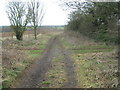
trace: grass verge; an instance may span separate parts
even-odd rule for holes
[[[77,54],[73,54],[73,57],[75,61],[76,67],[77,77],[78,83],[78,87],[89,88],[106,88],[117,87],[118,82],[117,81],[117,77],[116,73],[117,69],[117,59],[114,58],[108,55],[107,57],[106,53],[100,52],[102,53],[93,53]]]
[[[118,60],[116,56],[116,52],[114,50],[113,46],[109,46],[104,44],[100,44],[96,43],[97,44],[87,45],[87,44],[83,46],[82,44],[80,45],[74,43],[70,43],[69,44],[68,39],[62,38],[61,40],[66,48],[70,51],[71,51],[71,55],[74,60],[75,66],[75,70],[77,75],[76,77],[77,83],[77,87],[82,88],[106,88],[117,87],[118,81],[117,82],[118,78],[117,71],[118,65],[117,67]],[[89,40],[88,43],[89,44]]]
[[[46,77],[45,81],[41,82],[40,85],[42,88],[58,88],[62,87],[65,82],[67,81],[66,77],[66,73],[64,67],[65,69],[65,66],[63,60],[63,56],[59,55],[55,57],[54,57],[52,61],[52,68],[46,73],[45,77]]]
[[[2,88],[9,88],[13,81],[28,67],[38,58],[40,58],[40,57],[45,50],[46,47],[49,39],[57,34],[58,33],[54,34],[50,33],[50,34],[47,33],[43,35],[38,35],[38,36],[37,40],[31,39],[32,38],[28,39],[29,38],[22,40],[24,41],[12,40],[4,40],[3,43],[3,53],[4,51],[2,59],[3,63],[2,70],[3,73],[2,78]]]

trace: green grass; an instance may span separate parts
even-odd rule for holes
[[[42,86],[43,84],[46,85],[44,84],[49,85],[50,83],[50,81],[45,81],[41,82]]]
[[[101,52],[109,52],[113,50],[114,49],[113,46],[103,45],[105,44],[101,45],[100,44],[94,45],[84,45],[86,46],[72,44],[63,39],[61,40],[66,48],[70,50],[74,53],[88,53]]]
[[[27,60],[23,60],[23,62],[20,62],[13,64],[11,69],[3,68],[3,73],[4,77],[5,77],[7,78],[3,81],[2,88],[8,88],[13,80],[15,80],[15,79],[18,75],[22,73],[22,72],[26,67],[32,63],[35,58],[40,57],[40,55],[45,51],[43,50],[27,50],[27,56],[28,54],[27,58],[28,56]]]
[[[14,40],[10,40],[9,43],[11,44],[7,44],[5,47],[9,48],[7,49],[11,48],[15,48],[19,50],[20,49],[24,49],[22,50],[24,51],[20,50],[21,51],[20,55],[23,51],[25,54],[25,56],[23,55],[24,57],[20,57],[20,60],[17,61],[16,59],[15,63],[13,60],[11,65],[9,65],[10,67],[11,68],[3,67],[3,79],[4,79],[2,83],[3,83],[2,89],[3,88],[8,88],[10,86],[11,82],[13,82],[17,76],[23,72],[28,66],[29,68],[29,64],[30,66],[34,61],[35,60],[38,58],[40,58],[40,57],[45,50],[46,47],[50,38],[58,34],[58,32],[54,33],[55,32],[50,31],[50,33],[48,32],[44,34],[38,36],[36,41],[35,39],[34,41],[34,37],[30,35],[30,38],[24,38],[24,40],[22,41]],[[39,50],[28,50],[31,49],[35,49],[33,48],[37,49]],[[12,58],[11,56],[11,60],[13,58],[14,60],[14,54]]]
[[[114,51],[114,47],[109,45],[102,44],[102,43],[100,44],[98,43],[90,45],[85,45],[83,46],[82,44],[80,45],[69,43],[65,38],[60,40],[63,42],[65,48],[69,49],[71,51],[71,55],[73,58],[75,66],[76,64],[75,68],[77,83],[77,87],[84,88],[104,88],[104,87],[106,88],[111,87],[115,84],[116,86],[116,82],[117,78],[114,75],[114,70],[117,70],[117,60],[111,56],[115,54],[110,55],[108,55]]]
[[[10,85],[11,81],[9,80],[4,80],[2,84],[2,88],[8,88]]]
[[[15,80],[16,77],[20,74],[21,74],[24,69],[33,62],[34,59],[38,57],[43,53],[41,52],[45,52],[42,50],[29,50],[28,54],[29,56],[28,60],[24,60],[23,62],[19,62],[15,64],[11,67],[14,67],[11,69],[3,68],[3,74],[5,78],[6,76],[6,80],[3,81],[2,88],[8,88],[13,80]]]
[[[41,55],[44,51],[45,50],[29,50],[29,54],[30,58],[35,58]]]
[[[116,77],[116,81],[117,80],[116,76],[115,78],[113,74],[114,70],[117,70],[117,66],[116,68],[110,68],[109,65],[115,66],[117,65],[117,61],[116,63],[117,60],[114,60],[114,59],[104,55],[105,51],[103,54],[96,53],[98,54],[93,53],[92,55],[92,53],[78,54],[80,53],[76,54],[74,52],[73,57],[75,61],[76,69],[75,69],[77,73],[77,83],[78,87],[87,88],[94,87],[92,88],[96,88],[109,87],[107,86],[112,87],[112,83],[113,85],[115,84],[114,80]],[[104,72],[105,71],[107,72]]]
[[[85,46],[81,45],[76,45],[75,43],[73,44],[65,40],[65,38],[62,38],[61,40],[64,45],[67,49],[76,49],[77,50],[82,49],[86,50],[87,49],[97,49],[95,50],[100,49],[113,49],[114,47],[109,45],[101,44],[97,44],[93,45],[95,44],[91,45],[83,45]],[[88,50],[88,52],[89,52],[89,51]]]
[[[40,86],[42,86],[44,89],[44,87],[51,88],[59,88],[67,81],[65,69],[65,66],[62,60],[63,60],[63,56],[59,55],[58,55],[54,57],[52,61],[52,67],[45,75],[45,79],[46,77],[45,82],[42,82]]]
[[[80,46],[78,45],[71,47],[73,48],[86,49],[109,49],[114,47],[106,45],[101,45],[97,44],[99,45],[91,45],[87,46],[89,45],[84,46]]]
[[[73,53],[92,53],[97,52],[95,53],[100,52],[109,52],[113,50],[112,48],[108,49],[89,49],[85,50],[87,49],[83,50],[85,49],[79,50],[72,50]]]
[[[43,52],[45,50],[30,50],[30,54],[39,54]]]
[[[68,42],[63,39],[61,39],[61,40],[63,44],[66,48],[73,48],[74,46],[74,45]]]
[[[14,81],[17,76],[23,72],[23,69],[24,71],[26,67],[32,63],[35,58],[36,60],[36,58],[41,56],[42,52],[43,53],[46,46],[45,44],[41,44],[40,46],[39,44],[40,50],[26,50],[27,56],[27,60],[23,60],[23,62],[21,62],[15,63],[12,67],[14,68],[10,69],[4,68],[3,70],[3,74],[6,78],[2,83],[2,88],[9,88],[9,87],[13,81]]]
[[[4,80],[2,83],[2,88],[8,88],[13,80],[20,74],[22,70],[25,70],[23,69],[21,70],[20,68],[16,68],[16,70],[10,69],[9,70],[4,68],[3,69],[3,74],[9,79]]]

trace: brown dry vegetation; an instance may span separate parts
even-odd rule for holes
[[[69,77],[73,75],[75,78],[75,87],[84,88],[106,88],[117,87],[118,83],[118,75],[117,71],[118,67],[118,59],[117,50],[116,46],[108,45],[104,43],[99,42],[101,43],[95,42],[95,41],[77,33],[73,32],[67,32],[63,33],[63,31],[56,31],[52,30],[52,31],[45,30],[40,33],[37,40],[34,40],[34,36],[32,35],[24,36],[24,40],[22,41],[17,41],[15,38],[11,39],[3,39],[2,42],[2,51],[3,57],[2,55],[3,71],[3,77],[2,75],[3,81],[3,87],[9,87],[11,83],[12,82],[19,76],[20,76],[23,71],[28,67],[36,60],[42,56],[42,54],[46,49],[47,44],[50,38],[53,37],[55,38],[54,42],[50,48],[52,47],[52,48],[49,53],[48,51],[48,56],[45,55],[45,58],[51,59],[51,65],[50,63],[51,68],[45,73],[45,77],[43,81],[39,82],[39,86],[44,88],[49,87],[56,87],[54,88],[60,87],[64,87],[63,83],[64,84],[68,87],[70,83],[67,81],[71,81],[72,79],[67,77]],[[74,70],[73,70],[75,74],[71,73],[72,70],[71,65],[69,68],[70,63],[73,62],[72,65],[74,66]],[[66,53],[67,50],[64,49],[68,49],[71,53]],[[54,36],[58,35],[58,37]],[[67,57],[70,56],[70,58]],[[41,60],[44,61],[44,60],[45,59]],[[64,46],[61,45],[63,44]],[[70,60],[71,57],[71,62]],[[68,62],[65,61],[67,60]]]
[[[108,88],[117,87],[118,83],[118,59],[117,50],[117,46],[107,45],[103,43],[99,43],[93,42],[95,41],[84,36],[79,34],[79,33],[72,32],[68,32],[63,35],[61,39],[61,40],[64,44],[64,45],[71,53],[71,55],[73,58],[74,59],[75,71],[77,74],[76,76],[77,80],[77,87],[84,88]]]
[[[11,37],[15,36],[15,33],[13,32],[4,32],[0,33],[3,38],[6,37]],[[37,34],[41,34],[39,33],[44,34],[51,31],[54,32],[56,32],[56,30],[52,29],[48,30],[50,29],[42,29],[38,30]],[[34,35],[34,31],[26,31],[25,30],[24,35],[28,35],[29,37],[29,33],[30,34]]]
[[[52,31],[52,32],[48,30],[44,30],[46,31],[41,31],[39,35],[38,33],[38,39],[36,40],[34,40],[34,35],[30,34],[32,33],[30,32],[25,33],[24,38],[24,40],[23,41],[19,41],[15,39],[17,38],[9,38],[9,34],[10,35],[12,34],[6,33],[5,32],[4,36],[8,35],[8,37],[3,37],[2,42],[2,63],[3,73],[2,77],[3,87],[9,87],[12,81],[14,81],[16,77],[18,77],[25,69],[26,68],[30,66],[31,63],[32,65],[33,60],[35,60],[40,57],[45,50],[49,39],[55,35],[61,33],[61,31]],[[27,37],[25,36],[26,34],[27,36]]]

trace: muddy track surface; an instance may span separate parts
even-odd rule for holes
[[[65,49],[63,45],[60,41],[58,37],[57,39],[59,46],[60,44],[61,49],[60,49],[64,57],[65,68],[66,70],[68,82],[63,85],[63,88],[75,88],[76,86],[76,80],[75,76],[76,76],[74,68],[74,63],[71,57],[70,58],[70,53]]]
[[[12,84],[11,87],[12,88],[38,88],[40,87],[40,83],[45,80],[45,74],[49,69],[50,71],[52,64],[51,66],[51,62],[55,54],[53,53],[57,52],[55,50],[57,49],[53,48],[56,46],[54,45],[58,45],[60,46],[59,50],[64,57],[65,68],[67,75],[68,82],[63,85],[62,88],[64,87],[67,88],[73,87],[74,88],[76,84],[75,75],[73,61],[69,55],[68,51],[65,49],[59,39],[59,36],[55,36],[55,37],[50,39],[48,43],[48,45],[46,51],[40,59],[35,61],[30,67],[26,70],[25,71],[21,77],[15,81],[16,82]]]

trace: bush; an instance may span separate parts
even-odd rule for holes
[[[80,10],[78,9],[71,14],[70,16],[70,20],[67,26],[67,29],[75,31],[75,32],[78,31],[82,34],[89,37],[94,39],[98,41],[102,41],[112,43],[119,43],[120,41],[117,36],[118,36],[118,33],[114,33],[114,34],[110,32],[116,32],[116,29],[117,25],[116,27],[117,16],[116,16],[118,12],[118,9],[117,5],[119,4],[115,3],[108,3],[110,2],[102,3],[92,3],[88,2],[83,5],[85,7],[81,7],[82,9]],[[113,6],[114,6],[114,8],[110,8]],[[107,13],[105,12],[108,11]],[[82,11],[83,10],[85,11]]]

